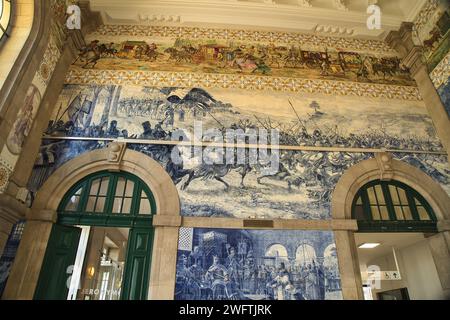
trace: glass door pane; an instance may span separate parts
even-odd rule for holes
[[[89,239],[85,254],[79,289],[76,296],[76,300],[119,300],[121,296],[125,260],[129,234],[129,229],[125,228],[103,227],[91,227]]]

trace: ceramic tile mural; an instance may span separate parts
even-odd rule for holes
[[[104,85],[65,85],[57,103],[51,124],[48,129],[50,133],[70,136],[154,139],[170,140],[170,133],[177,129],[193,132],[195,123],[202,123],[204,130],[214,128],[223,129],[236,128],[247,129],[251,128],[278,129],[280,133],[280,145],[375,148],[430,151],[441,151],[442,149],[422,101],[407,101],[387,99],[363,99],[352,97],[330,97],[326,95],[289,93],[281,92],[255,92],[248,98],[249,90],[223,89],[208,89],[185,87],[159,87]]]
[[[222,29],[122,25],[118,26],[102,26],[87,37],[87,44],[69,70],[64,88],[55,107],[46,134],[56,137],[97,138],[91,141],[44,140],[29,187],[34,192],[57,167],[85,152],[104,147],[108,143],[103,139],[126,139],[128,148],[144,153],[159,162],[171,177],[180,195],[182,214],[186,216],[230,217],[244,218],[329,219],[331,195],[337,182],[345,170],[359,162],[373,157],[375,152],[386,149],[394,153],[396,157],[421,169],[447,188],[449,174],[442,148],[415,83],[395,55],[383,42],[326,37],[283,32],[243,31]],[[281,149],[276,174],[265,174],[265,164],[248,164],[249,151],[244,164],[201,164],[198,158],[182,157],[182,162],[174,163],[171,155],[177,150],[172,141],[174,132],[181,128],[185,134],[192,133],[200,121],[204,130],[251,129],[279,130],[279,145],[298,148],[294,150]],[[210,158],[220,158],[222,154],[212,152]],[[151,140],[163,140],[163,144],[151,144]],[[420,32],[428,28],[425,22]]]
[[[340,279],[335,242],[332,231],[282,231],[207,229],[193,229],[181,228],[179,239],[175,295],[175,300],[335,300],[342,299]]]
[[[208,167],[190,168],[174,165],[169,158],[173,147],[168,146],[141,144],[128,144],[130,149],[144,153],[159,162],[166,170],[176,185],[180,198],[182,215],[187,216],[255,218],[308,219],[330,219],[330,207],[332,193],[338,180],[347,169],[361,161],[372,158],[374,154],[368,153],[342,152],[313,152],[299,151],[281,152],[283,171],[276,175],[262,178],[262,174],[254,169],[246,174],[243,185],[241,185],[243,169],[231,166],[227,168],[219,165]],[[34,193],[56,169],[66,162],[86,152],[106,147],[107,141],[88,141],[44,140],[41,151],[28,186]],[[446,155],[399,153],[394,154],[395,158],[418,168],[430,176],[450,194],[449,173]],[[191,174],[195,176],[205,175],[192,181],[184,188]],[[217,176],[225,182],[218,181]]]
[[[427,60],[430,72],[430,76],[440,96],[448,115],[450,116],[449,84],[450,76],[450,2],[447,0],[432,0],[425,5],[415,22],[414,32],[417,43],[423,45],[425,50],[425,57]]]
[[[438,65],[431,73],[430,76],[440,96],[449,117],[450,117],[450,51],[447,55]]]
[[[450,118],[450,76],[447,81],[441,85],[438,89],[438,92],[444,105],[448,115]]]
[[[94,86],[66,85],[59,99],[53,118],[46,133],[58,137],[71,137],[107,139],[127,138],[128,148],[144,153],[159,162],[165,168],[178,188],[183,216],[231,217],[242,218],[329,219],[331,195],[337,182],[345,170],[357,163],[374,156],[367,150],[385,148],[399,151],[397,157],[418,167],[446,187],[448,180],[448,171],[445,157],[441,156],[442,147],[436,137],[430,120],[421,101],[387,101],[376,99],[362,101],[356,98],[290,94],[282,93],[258,93],[249,98],[246,90],[236,90],[188,88],[125,86]],[[213,164],[199,163],[198,159],[183,158],[182,163],[173,163],[172,156],[175,146],[170,144],[174,130],[178,128],[190,134],[194,129],[194,123],[203,122],[204,130],[216,128],[221,132],[228,128],[251,128],[278,129],[280,133],[280,145],[296,147],[317,147],[318,151],[280,150],[280,160],[275,174],[264,174],[262,164]],[[44,140],[31,188],[35,190],[51,171],[82,153],[106,146],[106,141],[72,141]],[[145,144],[145,140],[167,140],[166,145]],[[426,153],[403,153],[399,150],[413,150]],[[357,151],[346,151],[346,148],[362,148]],[[341,149],[326,151],[333,146]]]
[[[170,39],[164,38],[156,39],[142,38],[131,41],[130,39],[118,42],[116,36],[109,39],[93,40],[82,51],[72,67],[74,69],[125,70],[185,72],[207,74],[223,74],[256,75],[310,79],[319,79],[395,85],[415,86],[415,82],[411,77],[408,70],[402,67],[401,60],[394,56],[375,56],[371,54],[327,48],[313,51],[297,45],[281,45],[234,41],[189,39],[183,38]]]
[[[2,295],[5,289],[8,278],[13,265],[14,261],[22,236],[25,225],[25,221],[18,221],[12,228],[11,232],[5,245],[2,254],[0,258],[0,296]]]
[[[431,72],[447,54],[450,48],[450,4],[448,0],[431,0],[425,6],[421,13],[416,20],[415,33],[417,40],[425,49],[425,55]]]

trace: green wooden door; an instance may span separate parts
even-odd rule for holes
[[[68,285],[71,274],[69,267],[73,265],[75,261],[81,232],[80,228],[64,226],[55,224],[52,229],[45,255],[37,287],[34,298],[38,300],[66,300],[67,298],[69,287]]]
[[[128,300],[143,300],[147,299],[151,260],[153,235],[152,220],[153,216],[157,211],[155,198],[146,184],[136,176],[123,172],[114,172],[102,171],[88,176],[76,183],[64,196],[58,208],[58,223],[51,235],[38,286],[35,296],[36,299],[67,299],[68,289],[65,283],[71,275],[66,273],[67,267],[74,263],[78,244],[81,232],[78,228],[64,227],[60,225],[129,228],[128,247],[122,284],[121,298]],[[61,238],[65,239],[67,245],[59,245]],[[77,230],[77,234],[69,232],[70,230]],[[57,274],[61,279],[52,277]],[[73,239],[68,235],[72,233]],[[60,284],[64,282],[64,287]]]
[[[147,300],[149,278],[151,258],[153,237],[153,230],[149,228],[134,228],[130,230],[128,247],[126,261],[123,285],[123,289],[121,299],[130,300]]]

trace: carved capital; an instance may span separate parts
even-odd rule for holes
[[[406,57],[409,53],[415,46],[412,34],[413,27],[413,23],[403,22],[401,28],[397,31],[391,31],[385,40],[386,44],[398,52],[402,58]]]
[[[423,47],[421,46],[414,46],[404,58],[402,61],[403,65],[410,69],[411,74],[414,78],[417,73],[417,72],[423,68],[426,68],[426,64],[424,61],[423,51]]]
[[[78,53],[78,51],[86,45],[83,35],[80,30],[69,30],[68,33],[68,37],[69,47],[70,45],[71,49],[75,49],[74,52]]]
[[[101,25],[103,24],[102,18],[100,13],[92,11],[90,6],[90,2],[86,0],[82,0],[78,1],[78,3],[79,8],[80,6],[81,11],[82,29],[81,31],[83,35],[89,34],[89,33],[94,31],[95,30]]]
[[[178,216],[168,215],[162,215],[158,214],[153,217],[153,226],[156,227],[180,227],[182,224],[182,217],[177,215]]]
[[[392,161],[393,159],[392,155],[388,153],[380,153],[375,155],[377,162],[380,174],[380,180],[383,181],[387,181],[392,180],[394,174]]]
[[[57,219],[57,212],[52,210],[43,210],[34,209],[30,210],[26,217],[27,217],[27,221],[40,221],[47,222],[56,223]]]
[[[386,44],[397,52],[401,58],[405,57],[408,53],[408,49],[403,42],[402,38],[399,31],[391,31],[385,40]]]
[[[22,219],[29,214],[30,210],[25,204],[21,202],[10,195],[6,194],[0,194],[0,216],[5,220],[13,224]]]
[[[414,23],[410,22],[403,22],[399,30],[400,35],[404,42],[408,44],[410,43],[414,43],[413,40],[413,36],[412,38]]]

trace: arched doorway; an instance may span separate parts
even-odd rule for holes
[[[439,297],[439,284],[438,275],[424,235],[437,233],[437,218],[432,208],[422,195],[406,184],[395,180],[386,181],[374,180],[361,187],[354,199],[352,209],[352,218],[358,221],[358,232],[355,236],[359,261],[361,268],[366,300],[381,299],[409,300],[411,296],[422,299]]]
[[[78,182],[65,194],[58,208],[57,222],[52,228],[34,299],[72,299],[93,300],[146,299],[148,292],[148,288],[153,236],[152,218],[156,211],[156,205],[154,197],[148,186],[136,176],[125,172],[112,172],[104,171],[89,175]]]
[[[445,299],[448,286],[448,278],[445,266],[450,257],[445,249],[446,245],[446,230],[441,224],[448,219],[450,204],[448,195],[440,185],[419,169],[400,161],[393,159],[389,153],[376,154],[374,159],[363,161],[347,170],[338,183],[332,196],[332,215],[334,219],[345,219],[355,227],[340,231],[335,231],[338,260],[343,283],[347,284],[343,289],[344,297],[355,299],[363,299],[369,297],[375,299],[400,299],[404,298],[417,299]],[[372,290],[363,295],[363,285],[370,286]]]
[[[178,193],[173,181],[161,165],[151,158],[142,153],[128,149],[124,143],[113,142],[109,144],[107,148],[100,149],[85,153],[74,159],[67,162],[59,168],[50,176],[39,190],[29,213],[21,242],[18,249],[15,261],[13,266],[2,298],[12,300],[12,299],[29,300],[34,298],[46,251],[47,246],[53,226],[58,220],[58,210],[61,206],[62,200],[74,188],[74,182],[82,180],[100,172],[125,172],[136,176],[147,185],[153,194],[157,211],[151,218],[155,227],[153,247],[162,249],[153,250],[149,294],[143,298],[172,299],[176,280],[172,277],[176,269],[176,254],[177,242],[166,240],[177,238],[178,234],[177,222],[180,217],[180,203]],[[175,220],[175,226],[165,227],[168,221]]]

